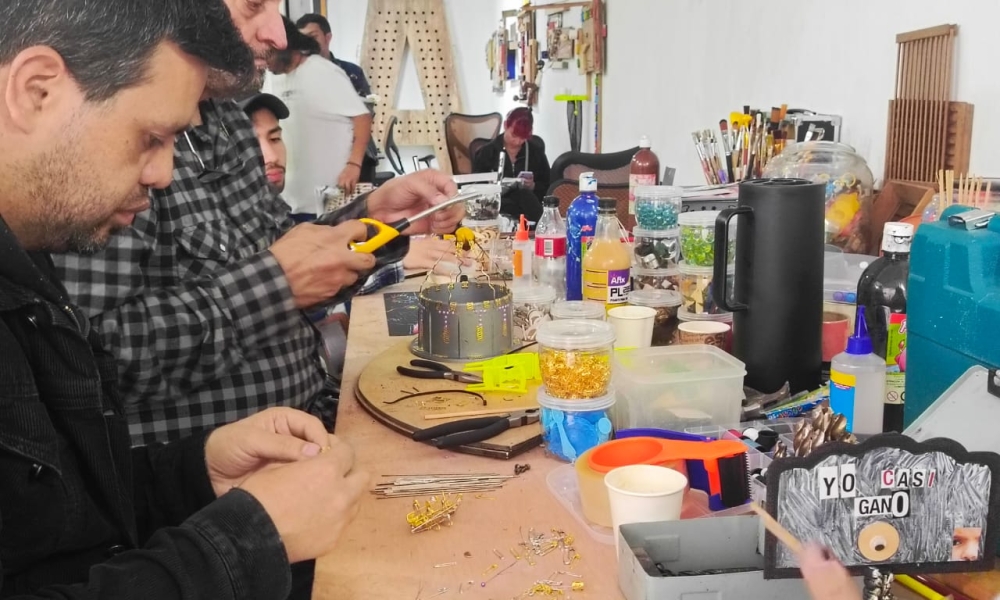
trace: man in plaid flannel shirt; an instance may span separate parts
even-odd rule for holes
[[[73,299],[89,314],[105,345],[118,355],[122,391],[135,444],[175,440],[193,432],[231,422],[273,406],[291,406],[308,410],[330,424],[335,416],[335,399],[323,392],[326,377],[318,335],[302,310],[322,303],[341,302],[358,291],[358,274],[398,262],[406,253],[408,240],[401,236],[371,257],[350,252],[348,242],[365,234],[362,224],[347,221],[367,216],[391,223],[458,193],[455,184],[446,175],[429,170],[396,179],[314,224],[293,225],[284,202],[268,188],[260,149],[251,122],[237,103],[209,99],[200,103],[199,123],[174,140],[174,181],[168,188],[151,192],[151,211],[137,215],[132,228],[114,237],[109,247],[92,256],[68,255],[57,257],[57,268]],[[259,40],[284,38],[276,2],[259,3],[259,8],[228,0],[234,20],[256,53],[258,68],[262,69],[271,50],[284,45]],[[452,232],[464,213],[458,205],[414,225],[408,233]]]

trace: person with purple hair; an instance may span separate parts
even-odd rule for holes
[[[546,195],[550,182],[550,164],[545,153],[545,145],[541,138],[533,134],[533,116],[530,108],[520,107],[511,111],[505,120],[504,129],[495,139],[477,152],[473,161],[473,173],[499,172],[503,156],[503,178],[522,178],[521,184],[507,188],[502,199],[500,212],[516,221],[522,213],[528,220],[536,222],[542,213],[542,199]],[[532,174],[528,177],[521,174]]]

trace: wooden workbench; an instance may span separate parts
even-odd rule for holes
[[[398,338],[389,338],[381,294],[354,299],[336,433],[355,448],[359,465],[373,475],[373,484],[382,474],[467,473],[491,472],[512,475],[515,463],[530,463],[531,470],[481,499],[467,493],[451,527],[412,535],[404,517],[411,509],[412,499],[364,499],[357,519],[346,531],[333,555],[318,561],[314,600],[401,600],[460,597],[459,588],[471,598],[509,599],[527,591],[536,580],[547,579],[559,570],[583,575],[588,598],[611,600],[623,598],[617,587],[614,548],[591,539],[548,490],[545,475],[562,464],[537,448],[508,461],[485,458],[445,451],[412,441],[378,423],[358,405],[353,389],[367,361]],[[500,570],[512,562],[510,550],[520,539],[519,528],[526,534],[530,527],[544,533],[555,527],[574,534],[581,559],[571,567],[564,566],[557,552],[538,559],[534,568],[523,560],[481,588],[484,572],[496,563]],[[391,291],[416,290],[420,280],[393,287]],[[557,579],[569,583],[576,578],[558,574]],[[456,562],[455,566],[435,568],[436,564]],[[494,555],[494,548],[503,554],[503,560]],[[435,597],[443,587],[449,591]],[[474,591],[466,582],[474,581]]]
[[[401,600],[439,598],[443,600],[462,597],[502,600],[518,597],[535,583],[563,570],[582,575],[587,591],[577,597],[610,600],[624,598],[618,588],[614,548],[594,541],[548,491],[545,476],[562,463],[535,449],[508,461],[459,454],[416,443],[376,422],[357,403],[353,389],[365,364],[398,338],[389,338],[381,294],[354,299],[336,433],[355,448],[359,466],[373,475],[373,483],[380,481],[379,475],[438,473],[492,473],[513,474],[514,463],[529,463],[532,470],[481,498],[467,494],[451,528],[411,535],[404,516],[411,510],[412,499],[364,499],[356,520],[348,527],[333,554],[318,561],[313,598],[317,600]],[[555,528],[574,534],[581,559],[571,567],[565,567],[556,552],[540,559],[533,568],[522,560],[481,588],[481,583],[493,573],[483,574],[495,563],[498,571],[512,562],[510,550],[530,528],[543,533]],[[950,577],[954,584],[963,583],[965,591],[985,600],[1000,592],[1000,572]],[[389,291],[412,291],[418,288],[420,279],[395,286]],[[577,578],[556,574],[555,579],[569,583]],[[915,598],[901,589],[896,598]],[[494,555],[494,548],[503,554],[503,560]],[[454,561],[457,565],[434,568]]]

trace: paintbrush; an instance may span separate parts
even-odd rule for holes
[[[713,184],[713,179],[707,158],[704,153],[699,132],[693,132],[692,137],[694,141],[696,150],[703,169],[703,173],[709,186]]]
[[[756,502],[751,502],[749,506],[762,520],[767,530],[783,543],[796,555],[800,555],[803,549],[802,543],[798,539],[779,523]]]
[[[731,140],[729,136],[728,123],[724,118],[719,123],[723,146],[726,159],[726,168],[729,182],[734,182],[735,180],[734,176],[732,150]]]
[[[706,129],[703,133],[703,137],[706,141],[711,159],[713,171],[719,184],[723,184],[727,183],[726,173],[722,165],[722,160],[720,156],[719,144],[712,131]]]

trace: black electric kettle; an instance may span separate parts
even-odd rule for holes
[[[733,354],[747,365],[746,386],[763,393],[775,393],[788,381],[792,393],[818,388],[821,382],[822,357],[821,352],[825,214],[825,185],[801,179],[762,179],[740,183],[737,207],[721,211],[716,222],[713,296],[718,306],[733,313]],[[729,256],[730,222],[737,216],[735,257]],[[731,290],[725,274],[730,260],[735,260],[735,275]]]

